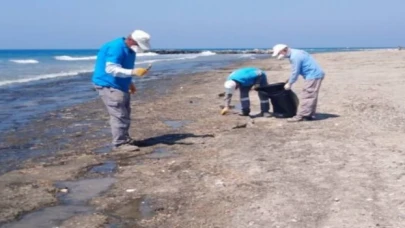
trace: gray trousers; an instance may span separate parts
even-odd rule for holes
[[[319,92],[321,85],[323,79],[315,79],[313,80],[305,80],[303,89],[300,101],[300,105],[299,110],[297,114],[298,117],[308,117],[312,116],[316,113],[318,98]]]
[[[249,86],[251,87],[240,87],[240,100],[242,109],[242,113],[248,115],[250,112],[250,104],[249,93],[253,86]],[[269,100],[268,96],[264,93],[260,92],[258,92],[258,94],[260,101],[261,112],[269,112],[270,107]],[[260,82],[260,86],[264,86],[268,84],[266,76],[265,76],[263,77],[262,77]]]
[[[105,105],[110,116],[110,123],[112,134],[112,142],[113,146],[117,146],[127,142],[130,138],[128,133],[130,126],[130,116],[131,112],[130,101],[130,93],[126,92],[112,88],[95,86],[102,100]]]

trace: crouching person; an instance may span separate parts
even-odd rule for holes
[[[249,94],[250,90],[259,88],[258,87],[267,85],[267,78],[265,73],[261,69],[250,67],[238,69],[231,73],[224,84],[225,90],[225,107],[222,109],[221,114],[224,115],[229,112],[232,96],[235,90],[238,89],[240,90],[240,99],[242,111],[241,114],[243,116],[249,116],[250,112],[250,105]],[[271,117],[269,110],[270,108],[269,99],[265,93],[259,92],[258,93],[260,100],[261,113],[258,115],[264,117]]]

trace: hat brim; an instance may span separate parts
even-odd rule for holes
[[[273,52],[272,57],[275,57],[279,55],[279,52]]]
[[[134,40],[137,41],[138,44],[141,49],[147,51],[145,50],[150,50],[151,48],[151,46],[149,40],[145,41],[146,40],[142,41]]]

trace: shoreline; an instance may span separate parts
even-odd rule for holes
[[[77,118],[78,116],[72,111],[80,111],[82,115],[86,116],[94,112],[98,112],[103,113],[103,106],[96,91],[90,86],[85,95],[90,98],[71,105],[65,105],[59,108],[56,107],[33,118],[21,123],[5,132],[0,132],[0,138],[4,142],[0,145],[1,159],[7,158],[7,153],[17,153],[13,150],[20,150],[19,154],[29,153],[46,155],[56,148],[44,149],[44,139],[54,137],[60,134],[64,134],[66,130],[72,134],[86,129],[87,122],[92,122],[90,119],[78,120],[77,129],[66,129],[71,125],[75,125],[74,121],[70,121],[73,115]],[[142,103],[157,99],[161,96],[166,96],[171,87],[178,86],[190,77],[215,70],[216,69],[189,74],[185,73],[177,75],[171,75],[162,77],[153,81],[143,80],[136,82],[138,91],[136,95],[132,95],[131,103],[137,102]],[[106,134],[110,134],[108,122],[104,124],[97,120],[89,125],[102,125],[106,128],[100,136],[104,136]],[[48,125],[56,129],[47,129],[47,121],[63,121],[67,120],[68,124],[62,124],[52,123]],[[235,65],[242,65],[247,62],[251,62],[253,60],[244,60],[224,66],[226,68]],[[43,133],[43,139],[38,139],[36,132],[35,134],[36,129],[42,129]],[[64,145],[69,143],[63,141],[56,147],[59,151]],[[0,170],[0,174],[3,174],[5,165],[3,161],[2,166]],[[83,81],[77,77],[76,79],[65,79],[68,81]],[[21,156],[26,161],[23,155],[18,157],[12,156],[8,159],[18,159]],[[54,83],[44,82],[40,83],[50,85],[54,88]],[[87,109],[93,109],[97,111],[85,110]],[[82,90],[87,90],[87,85]],[[90,76],[87,76],[88,80],[91,80]],[[37,85],[31,85],[34,89]],[[84,124],[84,127],[80,127],[80,124]],[[26,142],[27,138],[33,138]],[[36,152],[39,147],[43,148]],[[73,138],[74,134],[69,136]],[[7,169],[9,172],[13,169]],[[90,85],[91,83],[86,83]],[[10,143],[5,142],[10,141]]]
[[[218,49],[203,48],[201,49],[157,49],[153,51],[145,53],[139,57],[150,57],[162,55],[162,56],[169,55],[175,55],[202,54],[202,56],[219,55],[223,55],[223,56],[239,54],[248,55],[267,55],[271,54],[271,50],[263,48],[236,48],[226,49],[222,48]],[[51,72],[44,74],[37,75],[33,78],[22,78],[9,81],[0,81],[0,88],[17,87],[20,85],[25,86],[35,84],[35,82],[41,83],[41,81],[59,79],[89,74],[92,72],[92,68],[84,69],[80,69],[67,72],[64,71],[60,72]],[[53,56],[47,56],[48,58],[66,62],[67,63],[87,61],[92,61],[96,58],[95,53],[85,53],[91,51],[96,51],[98,50],[86,49],[69,49],[65,50],[51,49],[38,50],[32,49],[27,50],[0,50],[1,51],[18,51],[22,52],[39,51],[41,52],[46,51],[55,52]],[[385,48],[378,48],[356,47],[351,48],[337,47],[330,48],[303,48],[311,54],[320,53],[328,53],[349,52],[364,51],[387,50],[392,50]],[[24,64],[41,64],[43,63],[29,56],[26,56],[21,59],[8,59],[0,60],[0,62],[7,61],[17,63],[22,67],[27,66]],[[75,56],[63,55],[63,51],[71,52],[74,51],[82,52],[83,57],[79,57],[82,55]],[[149,59],[145,62],[151,61]],[[46,57],[45,55],[40,58]]]
[[[327,71],[327,79],[321,93],[320,106],[321,121],[292,125],[278,119],[253,119],[236,116],[219,116],[219,106],[223,102],[217,95],[223,91],[222,86],[226,76],[237,67],[249,65],[258,66],[267,72],[269,83],[284,81],[288,74],[288,63],[272,60],[253,60],[210,71],[176,77],[163,81],[169,84],[165,91],[159,91],[158,85],[139,94],[145,99],[135,99],[130,103],[134,107],[131,131],[134,138],[142,140],[144,144],[140,153],[108,153],[104,145],[110,141],[108,118],[99,100],[63,109],[47,115],[46,122],[39,121],[22,133],[21,138],[6,137],[25,146],[29,153],[32,146],[31,140],[47,139],[41,147],[49,150],[51,156],[28,161],[18,170],[5,173],[0,176],[1,189],[0,224],[15,218],[22,218],[21,222],[28,221],[25,215],[39,208],[56,205],[71,206],[62,199],[70,194],[74,196],[77,189],[71,188],[67,194],[61,194],[54,183],[83,180],[81,187],[90,192],[91,198],[80,201],[79,205],[92,208],[81,215],[65,218],[61,227],[95,227],[108,224],[131,228],[135,225],[143,227],[264,227],[268,226],[293,227],[344,227],[356,221],[359,227],[377,224],[388,226],[400,227],[405,224],[397,215],[401,214],[400,204],[405,198],[400,194],[405,180],[401,175],[405,155],[401,140],[405,135],[402,129],[405,118],[400,111],[405,110],[401,99],[404,80],[395,69],[403,67],[395,58],[405,58],[405,54],[398,52],[394,57],[390,51],[335,53],[316,54],[315,57]],[[384,87],[377,71],[384,63],[387,80],[400,82],[396,86]],[[102,193],[86,188],[89,179],[96,179],[106,192]],[[252,92],[252,113],[259,112],[257,96]],[[110,168],[101,168],[102,172],[94,172],[94,168],[110,163]],[[393,116],[385,116],[386,110],[394,110]],[[366,83],[355,75],[370,78]],[[360,118],[360,114],[368,111],[367,118]],[[388,140],[386,132],[396,132],[395,137],[391,134]],[[382,56],[387,57],[380,63],[375,62]],[[389,91],[389,98],[379,96]],[[52,132],[52,128],[66,131]],[[241,124],[246,127],[233,129]],[[293,91],[299,91],[299,84]],[[346,143],[353,136],[350,145]],[[50,152],[61,151],[56,154]]]
[[[64,76],[41,80],[36,80],[24,83],[11,84],[0,89],[0,96],[3,97],[0,101],[0,105],[4,107],[0,112],[0,132],[13,129],[23,128],[24,124],[36,119],[39,114],[41,116],[47,113],[66,107],[82,103],[97,97],[93,90],[94,89],[91,82],[91,77],[92,73],[84,73],[71,75],[63,73]],[[159,83],[160,80],[184,74],[191,74],[221,67],[221,62],[216,61],[215,59],[222,61],[222,65],[226,65],[234,63],[242,62],[249,59],[248,57],[234,57],[208,56],[207,58],[203,56],[188,56],[183,64],[178,60],[169,58],[161,60],[157,59],[140,61],[138,67],[149,61],[157,61],[152,72],[145,78],[134,78],[134,82],[138,84],[139,89],[152,83]],[[259,59],[267,56],[256,56]],[[192,60],[195,58],[200,60]]]

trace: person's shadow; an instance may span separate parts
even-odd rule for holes
[[[320,121],[325,120],[331,118],[336,118],[340,117],[339,115],[326,113],[316,113],[315,115],[315,119],[311,119],[310,121]],[[272,113],[273,116],[272,117],[279,119],[287,119],[293,117],[286,117],[281,114],[276,113]],[[250,118],[254,119],[257,118],[261,118],[260,112],[259,114],[254,115],[250,115]]]
[[[191,133],[185,133],[183,134],[167,134],[149,138],[143,140],[137,141],[136,145],[140,147],[144,147],[153,146],[158,144],[175,145],[173,144],[189,145],[193,145],[193,143],[179,142],[177,142],[187,138],[212,138],[215,136],[211,134],[200,135],[196,135]]]
[[[339,115],[327,113],[316,113],[315,116],[316,118],[311,121],[320,121],[325,120],[331,118],[336,118],[340,117]]]

